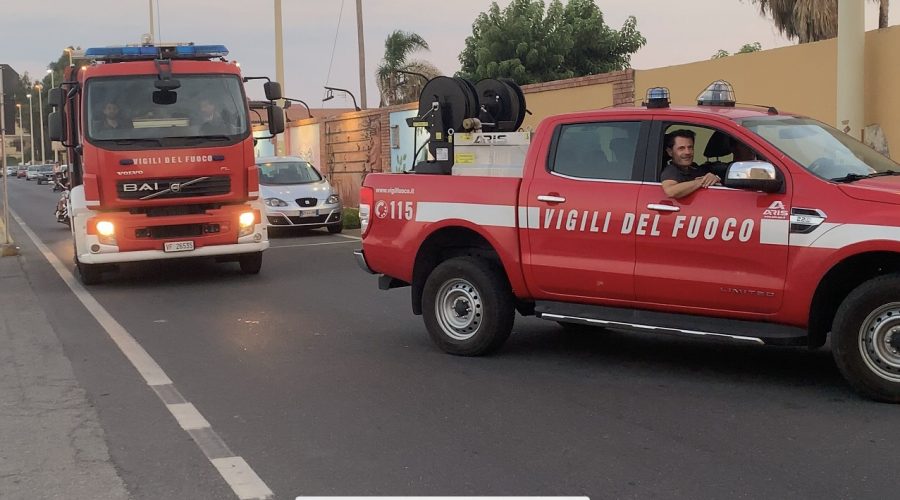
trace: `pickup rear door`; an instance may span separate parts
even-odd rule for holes
[[[624,233],[622,229],[633,215],[641,184],[640,177],[645,159],[650,121],[637,119],[634,114],[620,116],[606,114],[595,121],[581,117],[562,117],[553,125],[552,138],[531,170],[531,179],[520,195],[524,272],[534,299],[605,303],[634,300],[633,276],[635,257],[635,237],[633,232]]]
[[[694,116],[693,118],[654,122],[647,165],[646,182],[641,186],[637,212],[650,215],[658,229],[654,234],[637,236],[635,282],[637,301],[683,311],[689,308],[714,314],[725,311],[754,314],[770,314],[778,311],[783,301],[788,256],[789,216],[792,187],[785,169],[758,143],[751,141],[736,128]],[[695,163],[704,164],[712,153],[715,134],[730,136],[743,142],[756,152],[758,159],[770,162],[781,172],[785,186],[782,193],[768,193],[717,186],[699,190],[682,199],[669,199],[663,191],[658,178],[664,162],[664,134],[678,128],[695,131]],[[717,159],[728,162],[732,159],[730,153]]]

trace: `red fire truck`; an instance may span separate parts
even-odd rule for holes
[[[414,126],[428,126],[437,145],[415,175],[368,174],[361,190],[362,248],[356,256],[363,269],[379,274],[381,289],[411,285],[413,313],[422,314],[430,336],[445,352],[477,356],[498,349],[510,334],[515,312],[558,322],[564,326],[613,327],[762,344],[821,347],[829,336],[837,366],[856,391],[877,400],[900,403],[900,165],[845,134],[815,120],[769,108],[736,107],[731,88],[720,82],[699,97],[697,107],[670,107],[665,89],[655,89],[643,107],[606,109],[547,117],[537,126],[523,162],[480,166],[477,157],[509,158],[515,155],[497,153],[521,132],[477,132],[447,136],[448,129],[464,130],[452,100],[437,92],[425,93]],[[696,167],[717,171],[723,182],[676,199],[666,195],[659,179],[672,151],[669,138],[693,134]],[[481,136],[482,152],[459,145]],[[750,157],[737,157],[741,147],[750,151]]]
[[[210,256],[222,260],[237,260],[244,273],[258,273],[268,241],[263,207],[258,197],[258,181],[249,116],[250,107],[267,109],[270,134],[284,131],[283,111],[272,102],[282,96],[278,82],[265,82],[266,101],[250,102],[246,97],[239,66],[224,59],[228,52],[223,45],[143,45],[87,49],[84,56],[93,62],[79,68],[69,68],[64,82],[50,92],[49,101],[55,110],[49,120],[51,139],[62,141],[69,154],[70,172],[67,208],[71,226],[77,271],[85,285],[99,282],[104,271],[120,263],[173,258]]]

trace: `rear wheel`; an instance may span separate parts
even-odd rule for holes
[[[262,252],[254,252],[256,253],[245,254],[241,255],[238,260],[242,274],[257,274],[260,272],[262,263]]]
[[[433,341],[446,352],[457,355],[475,356],[489,353],[499,348],[509,336],[514,320],[514,309],[512,293],[504,275],[486,260],[473,257],[458,257],[446,261],[437,266],[427,278],[423,292],[423,316],[428,331]]]
[[[894,274],[880,277],[865,282],[848,295],[837,311],[832,330],[832,350],[835,361],[843,375],[858,392],[870,398],[883,402],[900,403],[900,275]]]

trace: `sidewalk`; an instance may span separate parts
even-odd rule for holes
[[[63,353],[62,346],[31,287],[17,256],[0,257],[0,496],[4,499],[126,499],[128,494],[110,459],[103,432],[96,412],[75,378],[70,362]],[[32,245],[23,245],[24,234],[18,232],[14,239],[24,252],[34,252]],[[12,230],[18,229],[11,220]]]

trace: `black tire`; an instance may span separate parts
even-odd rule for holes
[[[498,349],[510,335],[514,319],[515,310],[510,287],[502,271],[483,259],[472,257],[457,257],[445,261],[436,267],[427,278],[423,292],[423,315],[426,327],[432,340],[445,352],[456,355],[476,356],[490,353]]]
[[[240,255],[239,259],[238,259],[240,267],[242,273],[247,274],[257,274],[260,272],[262,263],[262,252],[257,252],[253,253]]]
[[[878,401],[900,404],[900,275],[890,274],[869,280],[852,291],[838,308],[833,324],[831,343],[834,359],[842,374],[856,391],[865,396]]]
[[[343,230],[343,223],[342,221],[337,223],[327,225],[327,229],[329,233],[333,234],[337,234],[342,232]]]

